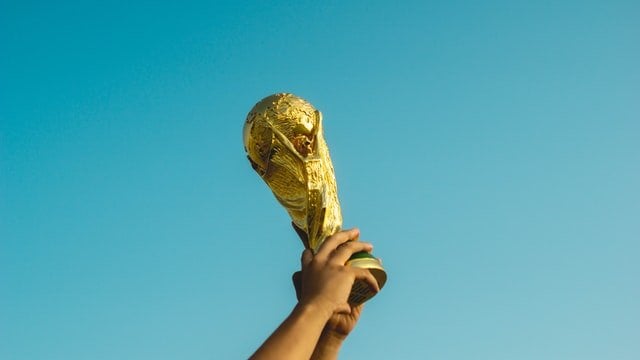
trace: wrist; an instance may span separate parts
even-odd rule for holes
[[[320,336],[319,343],[321,343],[325,346],[331,348],[339,349],[346,338],[346,335],[340,334],[332,330],[324,329]]]
[[[330,303],[321,299],[312,299],[310,300],[304,300],[300,301],[296,307],[300,309],[301,312],[315,314],[321,317],[325,323],[326,323],[333,314],[334,310],[334,306]]]
[[[310,360],[336,360],[338,356],[344,337],[336,337],[334,333],[325,329],[322,333],[317,343],[313,354]]]

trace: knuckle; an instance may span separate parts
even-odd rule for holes
[[[314,268],[320,267],[322,265],[320,261],[317,259],[312,259],[309,264],[309,267]]]

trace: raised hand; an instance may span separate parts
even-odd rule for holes
[[[355,279],[364,279],[376,292],[379,291],[377,282],[368,270],[352,268],[344,265],[353,253],[361,251],[371,252],[372,248],[370,244],[358,241],[359,233],[358,229],[344,230],[327,239],[322,245],[315,256],[308,250],[304,251],[302,257],[302,271],[294,274],[293,279],[299,301],[303,301],[311,293],[316,291],[326,294],[332,293],[318,289],[318,285],[330,285],[340,296],[324,302],[332,304],[335,310],[325,325],[314,352],[313,359],[335,359],[341,344],[355,327],[359,319],[364,305],[351,305],[346,302],[349,293]],[[329,278],[328,282],[324,281],[324,276],[320,276],[318,267],[328,266],[329,268],[321,272]],[[353,276],[335,276],[335,272],[351,272]],[[305,242],[304,233],[295,227],[303,242]],[[330,279],[345,279],[344,282]]]
[[[328,334],[349,334],[359,316],[359,308],[352,308],[347,301],[356,279],[369,285],[374,292],[380,291],[376,279],[368,270],[347,266],[346,262],[355,252],[371,251],[372,246],[367,243],[356,241],[359,235],[357,228],[339,232],[328,238],[323,243],[314,256],[310,250],[305,250],[302,255],[302,269],[300,279],[299,301],[293,311],[275,331],[256,351],[251,358],[258,359],[277,360],[310,358],[319,359],[335,359],[344,336],[331,336]]]

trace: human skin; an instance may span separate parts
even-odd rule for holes
[[[352,306],[350,314],[344,314],[334,313],[327,322],[316,345],[314,352],[311,358],[313,360],[333,360],[338,358],[338,354],[343,343],[346,338],[355,327],[360,317],[364,304]],[[298,299],[300,299],[301,285],[301,270],[293,274],[293,281]],[[293,228],[299,236],[305,246],[308,247],[307,234],[292,223]]]
[[[305,250],[302,255],[302,281],[299,301],[291,313],[251,357],[251,359],[283,359],[310,359],[312,355],[319,359],[335,358],[341,343],[356,323],[362,307],[353,307],[347,302],[352,286],[356,280],[363,280],[376,292],[380,291],[376,279],[368,270],[345,265],[346,261],[355,253],[361,251],[371,252],[372,247],[369,243],[357,241],[359,234],[358,228],[339,232],[326,239],[322,244],[314,256],[310,250]],[[316,354],[313,353],[319,346],[320,346]]]
[[[359,319],[364,303],[356,306],[352,306],[350,314],[333,314],[326,324],[317,343],[311,359],[316,360],[333,360],[338,358],[338,354],[341,347],[348,334],[353,330]]]

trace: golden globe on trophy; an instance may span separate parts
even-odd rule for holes
[[[326,238],[341,230],[342,218],[333,166],[323,134],[321,113],[305,100],[292,94],[278,93],[267,97],[258,102],[248,114],[244,125],[243,136],[244,147],[253,168],[262,178],[270,188],[278,201],[287,211],[306,248],[310,249],[315,253]],[[380,260],[366,252],[355,253],[348,261],[346,265],[367,269],[373,274],[377,281],[380,289],[384,286],[387,276]],[[349,299],[350,304],[358,304],[362,303],[376,295],[365,282],[358,280],[353,286]]]

